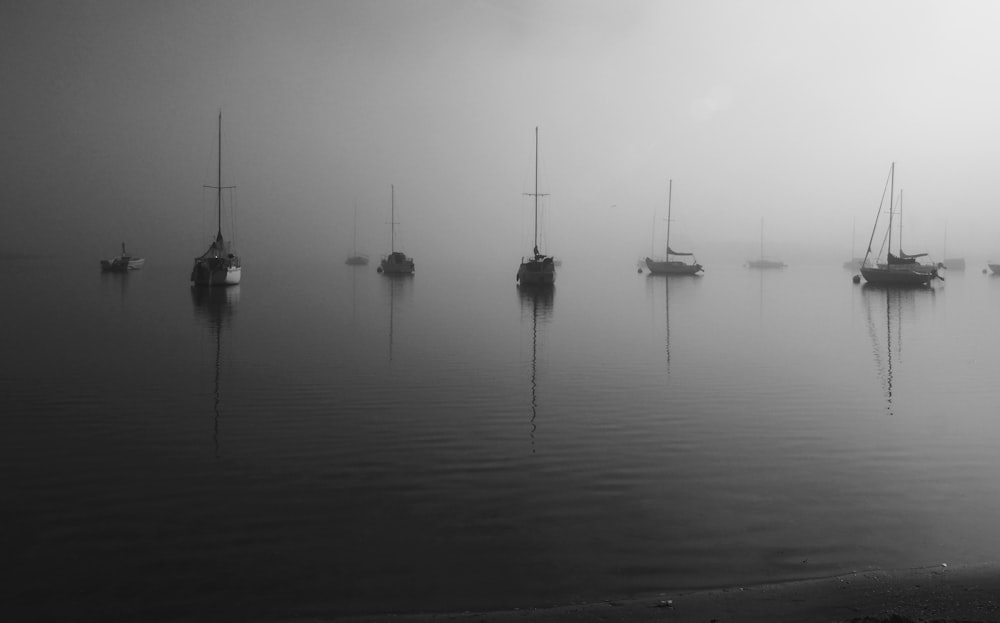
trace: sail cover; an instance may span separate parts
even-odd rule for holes
[[[916,264],[916,258],[922,257],[927,255],[927,253],[911,254],[907,254],[901,250],[899,256],[897,256],[891,253],[888,254],[888,264],[893,264],[897,265],[906,264]]]
[[[691,256],[695,255],[693,253],[685,252],[677,252],[673,250],[668,246],[667,251],[668,255],[687,256]]]

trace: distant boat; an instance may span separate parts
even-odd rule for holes
[[[748,260],[747,265],[749,268],[760,269],[770,269],[783,268],[787,266],[784,262],[776,259],[769,259],[764,257],[764,222],[762,217],[761,222],[760,247],[760,255],[759,259],[753,260]]]
[[[994,275],[1000,275],[1000,264],[996,263],[988,263],[988,266]]]
[[[945,224],[944,237],[943,251],[942,255],[946,258],[942,262],[943,268],[950,270],[965,271],[965,262],[964,258],[948,258],[946,254],[947,250],[947,223]]]
[[[655,260],[649,257],[645,257],[645,263],[651,274],[681,275],[695,275],[704,269],[696,260],[693,253],[683,252],[676,252],[670,248],[670,233],[672,190],[672,180],[670,180],[668,190],[668,211],[666,237],[666,255],[664,260]],[[670,258],[673,256],[680,257],[691,257],[691,262],[684,261]]]
[[[222,114],[220,110],[218,121],[218,177],[216,186],[205,186],[217,190],[217,219],[218,223],[217,236],[206,252],[195,258],[190,277],[192,284],[196,286],[226,286],[239,284],[241,279],[241,258],[233,253],[232,242],[224,240],[221,231],[221,217],[222,195],[223,189],[231,189],[235,186],[222,187]]]
[[[369,264],[369,259],[367,255],[362,253],[358,254],[356,247],[357,219],[357,206],[355,202],[354,211],[354,225],[353,246],[352,255],[346,259],[346,264],[356,266]]]
[[[852,218],[852,259],[843,263],[843,268],[851,270],[859,270],[864,260],[863,256],[858,258],[855,254],[855,250],[854,245],[856,237],[856,220]]]
[[[554,284],[556,274],[554,258],[540,253],[538,246],[538,197],[543,195],[538,192],[538,129],[536,126],[535,131],[535,193],[526,193],[534,198],[534,238],[533,255],[525,259],[523,257],[516,274],[516,281],[519,285],[530,286],[550,286]]]
[[[937,267],[931,264],[921,264],[916,260],[927,255],[926,253],[908,254],[902,250],[902,219],[900,215],[898,254],[892,254],[894,186],[894,163],[892,163],[888,182],[889,188],[889,222],[886,234],[886,262],[870,264],[869,259],[873,259],[871,245],[874,238],[883,204],[880,203],[865,259],[860,269],[862,275],[868,283],[875,285],[892,286],[926,286],[936,278],[941,278],[937,272]]]
[[[395,234],[394,199],[394,184],[391,188],[391,251],[389,255],[382,257],[379,268],[378,267],[377,272],[389,275],[409,275],[414,273],[415,269],[414,260],[403,253],[395,250]]]
[[[123,243],[121,256],[109,259],[102,259],[100,262],[102,271],[107,272],[126,272],[130,270],[140,270],[144,265],[146,259],[142,258],[132,257],[126,253],[124,241]]]

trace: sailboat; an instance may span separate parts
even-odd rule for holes
[[[222,190],[227,189],[232,189],[236,186],[222,186],[222,114],[220,110],[218,118],[218,171],[217,186],[205,186],[217,190],[217,214],[218,226],[216,238],[205,253],[195,258],[190,278],[193,285],[198,286],[225,286],[239,284],[241,279],[241,258],[233,253],[232,242],[223,240],[221,226]]]
[[[764,253],[764,222],[762,217],[761,221],[760,248],[760,255],[759,259],[753,260],[749,260],[747,264],[749,268],[764,269],[783,268],[787,266],[785,263],[779,260],[765,258]]]
[[[391,253],[387,256],[383,256],[377,272],[389,275],[395,274],[410,275],[414,273],[415,267],[413,259],[407,256],[403,253],[395,250],[395,225],[396,223],[394,215],[394,185],[391,185]]]
[[[931,264],[919,264],[918,258],[926,256],[926,253],[908,254],[903,251],[901,242],[902,230],[902,222],[899,226],[899,248],[898,255],[892,252],[894,177],[894,163],[892,163],[888,182],[890,192],[889,221],[886,237],[886,263],[876,262],[871,249],[878,225],[878,217],[882,209],[882,203],[880,203],[866,254],[860,270],[862,275],[869,284],[889,286],[926,286],[935,278],[944,279],[938,275],[937,267]],[[869,263],[870,258],[873,263]]]
[[[355,266],[362,265],[366,265],[370,262],[368,256],[364,254],[358,254],[356,247],[357,221],[357,205],[355,202],[354,211],[353,249],[351,256],[346,259],[346,264]]]
[[[519,285],[530,286],[553,286],[556,277],[554,258],[540,253],[538,246],[538,198],[545,195],[538,192],[538,126],[535,130],[535,193],[525,193],[534,198],[534,236],[533,255],[525,259],[523,256],[516,274],[516,281]]]
[[[666,260],[658,261],[649,257],[645,257],[645,263],[651,274],[684,275],[695,275],[704,269],[696,260],[693,253],[677,252],[672,250],[670,246],[670,233],[672,190],[672,180],[670,180],[668,190],[668,211],[666,241]],[[671,256],[686,257],[691,257],[691,263],[681,260],[671,259]]]
[[[947,224],[945,222],[943,251],[942,255],[944,259],[942,261],[944,268],[950,270],[965,271],[965,262],[964,258],[958,257],[953,257],[949,258],[947,255]]]
[[[121,243],[122,252],[120,256],[109,259],[102,259],[100,263],[103,272],[126,272],[130,270],[139,270],[144,266],[145,260],[144,258],[133,257],[126,253],[124,241]]]

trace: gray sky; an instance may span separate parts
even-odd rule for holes
[[[758,254],[762,217],[768,254],[802,261],[813,246],[820,261],[847,259],[855,226],[859,255],[868,238],[891,161],[897,162],[896,188],[905,190],[906,250],[942,256],[946,227],[948,254],[1000,259],[1000,219],[993,181],[1000,167],[1000,3],[957,1],[513,1],[453,0],[318,2],[129,2],[8,2],[0,5],[0,65],[3,77],[0,206],[0,252],[39,251],[93,260],[116,253],[121,240],[153,262],[185,262],[205,248],[215,231],[214,196],[201,186],[215,182],[216,119],[223,110],[224,184],[236,184],[236,245],[246,261],[260,262],[306,256],[341,260],[351,251],[354,204],[358,204],[358,248],[375,257],[388,251],[389,185],[395,183],[399,246],[418,260],[474,253],[484,261],[515,262],[530,249],[534,127],[540,126],[543,250],[574,261],[631,261],[650,252],[654,214],[661,246],[669,178],[674,179],[672,245],[696,252],[703,263],[740,261]]]

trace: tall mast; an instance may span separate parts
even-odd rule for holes
[[[894,161],[891,165],[890,174],[890,205],[889,218],[888,241],[888,253],[891,253],[891,244],[892,222],[893,211],[894,193]]]
[[[221,239],[221,213],[222,191],[221,181],[222,179],[222,148],[221,137],[222,133],[221,129],[222,119],[222,114],[220,108],[218,120],[218,151],[219,155],[218,160],[218,173],[217,196],[217,206],[218,232],[217,236]]]
[[[394,227],[395,223],[394,216],[394,185],[391,185],[391,248],[391,252],[394,253]]]
[[[537,250],[538,246],[538,198],[548,193],[538,193],[538,171],[539,167],[538,150],[538,128],[536,125],[535,132],[535,193],[523,193],[526,195],[534,197],[534,251],[535,255],[540,255]]]
[[[203,187],[208,188],[217,189],[217,240],[222,238],[221,231],[221,217],[222,191],[225,189],[234,189],[235,186],[222,187],[222,114],[220,108],[218,119],[218,153],[217,186],[213,187],[208,184]]]
[[[764,220],[762,216],[761,221],[761,225],[760,230],[761,228],[760,243],[760,259],[763,260],[764,256],[764,246],[763,242],[764,236]]]
[[[535,176],[534,209],[534,249],[537,250],[538,242],[538,126],[536,126],[535,131]]]
[[[670,231],[671,212],[672,196],[672,180],[673,179],[669,180],[668,193],[668,216],[667,220],[666,243],[666,259],[669,260],[669,256],[671,252],[669,245]]]

